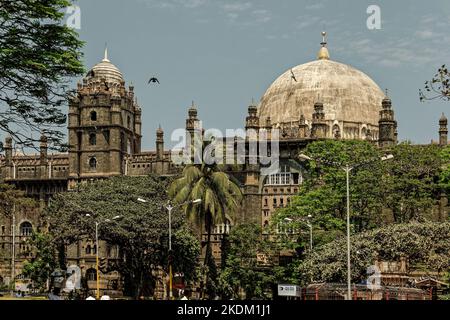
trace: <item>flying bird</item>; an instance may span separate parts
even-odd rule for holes
[[[109,87],[106,81],[104,82],[105,88],[106,89],[104,90],[109,91],[110,88]]]
[[[149,79],[148,84],[152,83],[156,83],[160,84],[159,80],[155,77],[153,77]]]
[[[89,77],[95,77],[95,74],[94,70],[90,70],[87,74],[86,76]]]
[[[291,74],[291,78],[296,82],[297,82],[297,80],[294,74],[292,69],[290,70]]]

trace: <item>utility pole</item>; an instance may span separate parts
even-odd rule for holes
[[[99,222],[95,222],[95,229],[96,247],[96,297],[98,301],[100,299],[99,280],[99,252],[98,233],[98,228]]]
[[[351,257],[350,252],[351,254],[350,232],[350,201],[349,174],[352,169],[348,164],[344,169],[346,173],[346,181],[347,203],[347,300],[351,300]]]

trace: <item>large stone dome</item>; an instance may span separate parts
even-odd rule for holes
[[[378,127],[379,113],[382,101],[385,97],[384,93],[372,79],[362,72],[348,65],[329,60],[328,50],[324,41],[318,55],[318,60],[297,66],[283,73],[267,90],[261,99],[258,109],[258,115],[263,125],[268,117],[273,125],[297,122],[302,114],[310,125],[314,109],[314,104],[319,101],[323,103],[325,118],[330,128],[334,125],[338,125],[345,137],[346,127],[358,128],[357,132],[351,128],[347,137],[359,136],[362,128],[371,129],[375,134]]]

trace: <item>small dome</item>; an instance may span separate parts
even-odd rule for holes
[[[113,64],[112,64],[108,58],[108,53],[106,48],[105,50],[105,54],[104,58],[101,62],[94,66],[88,74],[88,79],[93,78],[105,78],[109,82],[116,82],[120,83],[124,81],[123,76],[120,70]]]
[[[441,122],[439,123],[447,123],[447,119],[444,113],[442,113],[442,114],[439,121]]]

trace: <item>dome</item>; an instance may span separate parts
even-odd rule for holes
[[[121,72],[115,65],[111,63],[108,57],[107,49],[105,49],[105,54],[104,58],[101,62],[94,66],[88,74],[88,78],[105,78],[109,82],[116,82],[120,83],[124,81],[123,76]]]
[[[385,95],[376,83],[367,75],[351,66],[330,60],[329,54],[324,41],[318,55],[318,60],[297,66],[287,71],[275,80],[262,97],[258,109],[258,115],[262,124],[269,116],[273,124],[286,123],[298,121],[303,114],[307,123],[311,123],[315,103],[319,101],[323,103],[325,119],[331,126],[338,123],[342,126],[365,126],[378,129],[379,112]]]

